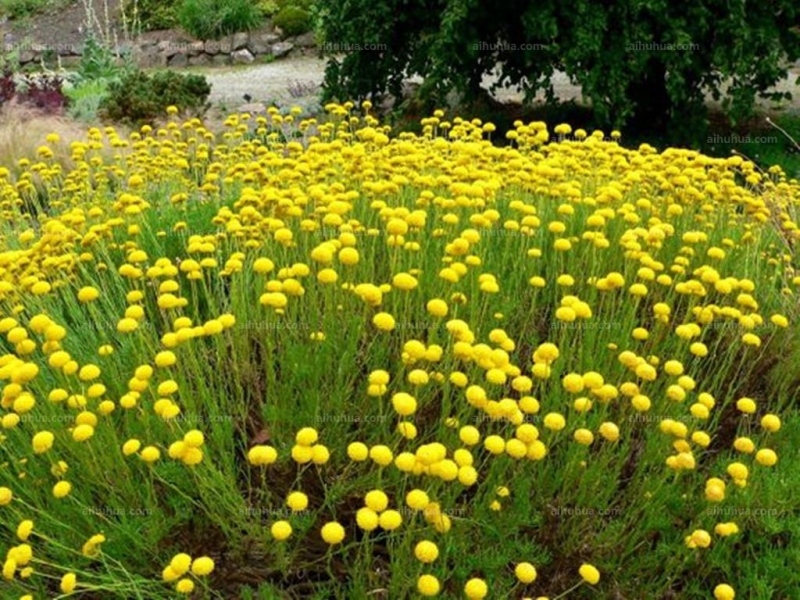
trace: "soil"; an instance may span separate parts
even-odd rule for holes
[[[87,6],[94,15],[92,22],[94,31],[102,37],[104,32],[108,32],[111,40],[123,41],[124,35],[120,24],[121,0],[87,0],[85,5],[84,0],[55,0],[53,7],[42,14],[20,21],[8,21],[0,20],[0,38],[6,45],[23,46],[36,44],[52,48],[80,48],[87,36],[88,29]]]

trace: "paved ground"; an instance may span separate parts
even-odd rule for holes
[[[313,56],[297,56],[282,59],[266,64],[238,67],[201,69],[212,85],[211,102],[223,104],[227,109],[235,109],[246,102],[244,95],[250,96],[253,102],[269,103],[274,102],[279,105],[294,104],[307,107],[318,103],[318,94],[324,77],[325,61]],[[581,91],[579,86],[572,85],[564,73],[556,72],[553,79],[556,96],[562,100],[581,99]],[[789,106],[800,110],[800,87],[794,82],[800,74],[800,65],[795,65],[787,79],[776,86],[776,90],[793,92],[794,97]],[[495,94],[497,99],[505,102],[522,100],[522,95],[518,90],[504,89]],[[484,85],[489,85],[497,79],[488,75],[484,80]],[[761,101],[762,106],[769,107],[769,101]]]

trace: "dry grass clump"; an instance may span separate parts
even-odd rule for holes
[[[55,153],[55,158],[66,168],[72,167],[69,145],[72,141],[85,139],[86,132],[84,127],[67,117],[46,114],[36,109],[14,102],[10,102],[0,107],[0,166],[12,169],[21,158],[35,159],[38,147],[45,143],[46,135],[56,133],[60,138],[60,142],[52,147]]]

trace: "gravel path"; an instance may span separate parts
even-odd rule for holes
[[[275,103],[280,106],[295,105],[311,108],[319,104],[319,92],[324,77],[325,61],[314,56],[295,56],[278,60],[272,63],[234,67],[191,69],[206,75],[212,87],[210,101],[229,109],[235,109],[248,102]],[[558,98],[567,101],[574,99],[581,101],[581,87],[571,84],[565,73],[557,72],[553,76],[554,89]],[[800,65],[796,65],[789,73],[789,77],[775,87],[777,91],[788,91],[793,93],[794,99],[784,105],[793,109],[800,109],[800,87],[795,82],[800,72]],[[523,95],[514,89],[503,89],[494,94],[497,99],[504,102],[521,101]],[[488,86],[497,79],[490,75],[484,78],[484,85]],[[760,101],[761,106],[770,107],[769,101]],[[410,82],[419,82],[419,78],[412,78]],[[250,97],[251,101],[245,100],[245,95]]]

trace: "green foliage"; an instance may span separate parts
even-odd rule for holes
[[[312,21],[311,14],[307,11],[301,8],[294,6],[290,6],[283,9],[275,15],[273,21],[276,26],[280,28],[289,36],[296,36],[310,31],[312,27]]]
[[[99,115],[103,118],[130,124],[152,123],[156,119],[164,115],[167,106],[173,105],[190,114],[201,115],[207,108],[207,100],[211,87],[203,76],[182,74],[171,71],[158,72],[151,76],[142,71],[132,71],[121,79],[110,83],[108,89],[108,96],[103,99],[99,107]]]
[[[262,15],[266,17],[271,17],[277,13],[281,8],[276,0],[259,0],[258,7]]]
[[[12,20],[21,20],[42,12],[53,6],[54,2],[51,0],[0,0],[0,17],[7,17]]]
[[[483,0],[438,0],[434,2],[391,0],[385,2],[318,0],[322,33],[326,42],[355,45],[384,44],[384,51],[353,51],[341,62],[330,62],[326,79],[327,97],[342,99],[387,93],[398,95],[404,72],[417,73],[427,79],[423,91],[433,104],[441,103],[449,91],[456,90],[466,101],[480,95],[482,75],[502,64],[501,85],[520,85],[530,100],[540,91],[553,98],[552,74],[559,69],[581,85],[602,126],[642,125],[681,138],[703,135],[706,91],[718,97],[729,82],[724,106],[730,119],[740,120],[753,112],[755,97],[787,75],[786,65],[800,57],[800,37],[792,27],[800,17],[800,6],[793,0],[779,0],[769,3],[747,0],[727,9],[710,0],[690,3],[673,3],[662,0],[596,2],[592,1],[532,3],[516,0],[500,3]]]
[[[311,12],[315,4],[315,0],[276,0],[279,10],[282,10],[291,7],[296,7]]]
[[[257,3],[246,0],[183,0],[179,8],[178,17],[181,26],[189,33],[199,39],[217,39],[229,34],[254,29],[261,23],[262,13]]]
[[[90,36],[85,42],[81,60],[74,75],[70,77],[71,85],[64,90],[69,101],[68,112],[75,119],[89,122],[97,119],[100,107],[103,102],[108,96],[111,83],[120,81],[133,72],[134,68],[128,58],[119,56],[101,42]]]
[[[80,80],[114,79],[123,76],[130,67],[125,64],[121,64],[114,52],[101,42],[90,36],[84,43],[83,51],[77,71]]]
[[[68,111],[69,115],[74,119],[86,122],[92,122],[96,120],[98,116],[98,112],[101,104],[108,94],[109,80],[105,79],[96,79],[82,82],[66,90],[66,94],[69,100]]]
[[[178,3],[161,0],[129,0],[126,4],[126,14],[131,21],[135,21],[140,31],[154,31],[174,28],[178,26]]]

